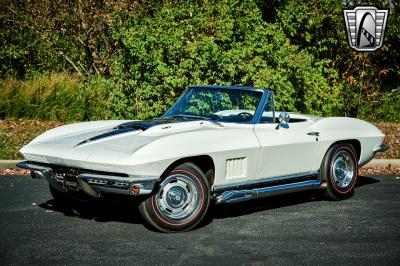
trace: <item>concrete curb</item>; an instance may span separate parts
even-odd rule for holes
[[[400,167],[400,159],[373,159],[366,165],[363,167],[387,167],[390,165],[396,167]],[[0,169],[15,169],[17,168],[16,165],[18,162],[21,162],[21,160],[0,160]]]
[[[392,166],[396,167],[400,167],[400,159],[373,159],[367,164],[363,167],[387,167],[391,165]]]
[[[0,160],[0,169],[15,169],[17,168],[16,165],[18,162],[21,162],[21,160]]]

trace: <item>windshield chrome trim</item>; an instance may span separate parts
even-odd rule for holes
[[[212,88],[219,89],[228,89],[239,90],[243,90],[254,91],[263,92],[267,91],[267,89],[259,88],[248,86],[229,86],[211,85],[190,85],[189,88],[204,88],[208,89]]]
[[[264,90],[263,93],[262,97],[255,113],[252,120],[251,121],[250,120],[251,124],[256,124],[260,121],[264,110],[270,95],[271,91],[267,90]]]
[[[264,124],[273,124],[275,123],[275,109],[274,92],[269,90],[268,89],[268,93],[266,97],[262,107],[261,112],[258,118],[255,122],[255,124],[260,124],[261,122],[262,115],[265,109],[265,107],[268,103],[268,101],[270,98],[270,96],[272,96],[273,112],[273,120],[274,121],[270,122]],[[265,123],[261,123],[263,124]]]

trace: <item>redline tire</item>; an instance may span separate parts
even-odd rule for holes
[[[357,154],[353,146],[348,143],[339,143],[332,146],[327,152],[321,165],[321,172],[322,180],[327,181],[327,187],[325,193],[325,198],[332,200],[341,200],[349,198],[353,195],[358,176],[358,161]]]
[[[184,163],[174,169],[162,180],[153,194],[139,204],[139,210],[145,221],[151,226],[157,230],[163,232],[170,232],[187,231],[193,229],[204,217],[208,209],[210,202],[210,187],[204,173],[195,165],[191,163]]]

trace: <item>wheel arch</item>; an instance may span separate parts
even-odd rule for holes
[[[161,179],[164,179],[168,174],[171,170],[182,164],[187,163],[192,163],[199,167],[205,175],[209,183],[210,187],[214,184],[215,178],[215,165],[214,161],[211,156],[207,155],[197,155],[199,156],[195,156],[185,157],[177,160],[168,166],[161,176]]]
[[[337,144],[346,143],[347,143],[351,144],[354,148],[356,152],[357,158],[357,160],[360,160],[361,152],[361,142],[359,140],[355,139],[343,139],[345,140],[340,140],[333,143],[329,146],[325,153],[333,146]]]

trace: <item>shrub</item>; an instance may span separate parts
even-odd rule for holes
[[[338,115],[355,116],[368,119],[399,121],[399,57],[399,28],[398,3],[377,1],[377,6],[390,8],[388,26],[383,47],[374,53],[357,53],[348,46],[342,16],[342,10],[347,2],[335,1],[277,1],[273,0],[259,1],[197,1],[170,0],[166,1],[105,1],[101,3],[95,0],[79,1],[7,1],[6,8],[0,9],[1,16],[5,18],[0,24],[0,39],[4,40],[0,50],[0,116],[61,120],[126,119],[145,119],[162,114],[190,84],[227,85],[246,85],[267,88],[275,91],[277,109],[323,115]]]
[[[36,75],[28,79],[22,80],[16,80],[15,78],[9,77],[1,81],[0,85],[2,93],[0,95],[0,112],[3,111],[7,117],[32,118],[44,120],[67,121],[71,121],[106,118],[106,109],[105,109],[107,97],[101,79],[92,79],[87,85],[76,76],[65,73],[52,73],[50,74]]]
[[[158,9],[138,14],[132,14],[125,20],[124,24],[113,29],[113,38],[121,44],[121,50],[113,59],[117,63],[110,70],[112,75],[125,82],[117,82],[116,90],[112,93],[116,111],[118,117],[131,116],[142,119],[162,114],[173,102],[177,96],[190,84],[247,85],[275,89],[278,109],[305,112],[322,115],[339,113],[342,104],[339,99],[340,89],[339,82],[333,83],[338,78],[335,70],[329,68],[329,60],[319,60],[309,53],[290,43],[280,27],[263,21],[261,12],[253,1],[243,1],[232,3],[228,1],[221,1],[211,5],[206,3],[197,5],[165,4]],[[125,105],[130,114],[124,113],[120,105]]]

